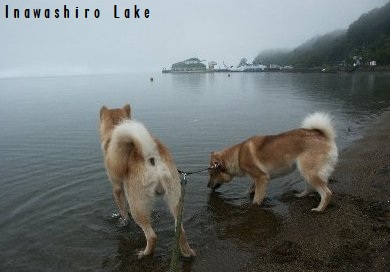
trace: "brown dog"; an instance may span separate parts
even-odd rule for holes
[[[330,200],[332,193],[327,186],[328,178],[334,169],[335,164],[337,163],[338,153],[334,139],[335,135],[332,123],[328,115],[323,113],[315,113],[305,118],[302,128],[289,131],[277,135],[261,136],[251,137],[243,142],[217,152],[212,152],[210,162],[210,179],[208,185],[209,188],[216,189],[224,183],[231,181],[236,176],[243,176],[248,175],[253,179],[254,185],[254,204],[261,204],[264,198],[268,181],[274,177],[286,174],[291,172],[297,167],[300,172],[306,181],[306,189],[301,193],[297,195],[299,197],[306,196],[314,189],[320,194],[321,200],[318,207],[311,209],[314,211],[323,211],[327,206]]]
[[[141,227],[145,234],[147,242],[146,248],[138,253],[139,257],[152,254],[155,248],[157,237],[151,225],[150,215],[152,209],[156,191],[165,193],[165,198],[172,214],[176,220],[181,192],[180,178],[172,158],[167,148],[160,142],[151,136],[145,127],[141,123],[131,120],[131,114],[130,105],[126,105],[122,108],[118,109],[109,109],[103,105],[100,111],[100,126],[101,146],[104,154],[106,171],[113,187],[113,194],[123,220],[128,218],[128,207],[129,205],[131,214],[136,223]],[[195,256],[195,252],[189,246],[186,238],[183,226],[181,226],[180,245],[182,254],[186,257]]]

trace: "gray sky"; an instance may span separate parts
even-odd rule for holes
[[[209,61],[213,60],[222,65],[222,61],[230,65],[237,65],[241,58],[246,57],[250,62],[262,50],[274,48],[293,48],[314,36],[339,29],[344,29],[362,14],[374,8],[383,6],[388,0],[245,0],[238,1],[228,0],[201,1],[197,0],[145,0],[141,1],[121,0],[59,0],[53,1],[33,0],[0,0],[0,57],[0,77],[7,76],[115,72],[129,72],[133,71],[158,72],[176,62],[192,57],[197,57]],[[9,16],[13,17],[13,8],[20,8],[22,17],[25,9],[30,8],[50,9],[50,19],[21,19],[5,18],[5,4],[9,5]],[[150,10],[150,18],[130,19],[123,18],[123,10],[130,7],[132,16],[134,4],[137,4],[141,15],[146,7]],[[63,5],[67,5],[72,17],[68,19],[63,18]],[[100,9],[99,19],[90,18],[94,9]],[[114,19],[114,5],[118,5],[118,13],[122,18]],[[90,9],[89,18],[83,19],[85,7]],[[60,19],[54,18],[54,9],[60,9]],[[79,20],[72,16],[77,6],[79,10]]]

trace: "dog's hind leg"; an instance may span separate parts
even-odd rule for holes
[[[118,208],[122,219],[124,221],[128,219],[128,212],[126,204],[126,198],[122,183],[116,182],[117,183],[112,182],[113,186],[113,195]]]
[[[315,154],[305,154],[299,158],[299,169],[301,173],[311,187],[313,188],[320,194],[321,200],[319,204],[316,208],[310,209],[313,211],[317,211],[319,212],[324,211],[330,201],[332,194],[330,190],[327,185],[327,180],[322,177],[320,173],[322,166],[321,162],[323,161],[321,157],[316,157]],[[302,193],[306,193],[307,188],[306,190]]]
[[[305,179],[305,188],[301,193],[295,194],[295,196],[300,198],[308,195],[314,191],[313,187],[310,185],[306,178]],[[300,173],[304,176],[304,173],[301,167],[301,164],[302,158],[299,160],[298,158],[297,163],[297,167]]]
[[[127,191],[128,195],[128,200],[131,214],[134,220],[143,231],[145,235],[147,243],[145,249],[138,252],[138,257],[141,258],[148,255],[152,254],[156,246],[157,236],[152,227],[151,222],[150,216],[153,204],[153,196],[148,194],[147,192],[143,193],[142,189],[131,188],[135,190],[131,192]]]
[[[326,181],[321,178],[317,175],[317,176],[310,177],[309,182],[321,196],[321,200],[317,208],[310,209],[313,211],[317,211],[319,212],[324,211],[330,201],[332,194],[332,193],[328,187]]]
[[[325,210],[329,203],[332,193],[329,189],[327,179],[331,172],[331,168],[328,165],[328,155],[325,151],[321,154],[317,152],[307,152],[298,157],[298,168],[302,175],[306,180],[309,185],[320,194],[321,198],[320,204],[315,208],[311,209],[312,211],[321,212]]]

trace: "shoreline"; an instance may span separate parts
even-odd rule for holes
[[[390,265],[390,146],[388,142],[390,134],[390,112],[388,108],[366,126],[360,139],[353,142],[340,152],[339,161],[331,178],[329,186],[333,193],[331,201],[324,213],[313,213],[307,208],[317,205],[320,196],[314,195],[302,198],[296,198],[293,191],[284,192],[279,200],[286,203],[289,208],[288,216],[283,216],[277,226],[276,233],[270,237],[261,236],[261,232],[255,229],[250,229],[251,236],[255,238],[255,243],[248,241],[244,251],[234,243],[217,239],[211,245],[201,249],[191,269],[186,271],[298,271],[388,271]],[[256,222],[255,226],[259,228],[263,224]],[[246,230],[237,230],[244,235]]]

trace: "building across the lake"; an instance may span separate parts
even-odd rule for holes
[[[186,60],[172,64],[171,71],[174,72],[191,72],[202,71],[206,71],[206,65],[201,62],[202,61],[197,58],[191,58]]]

